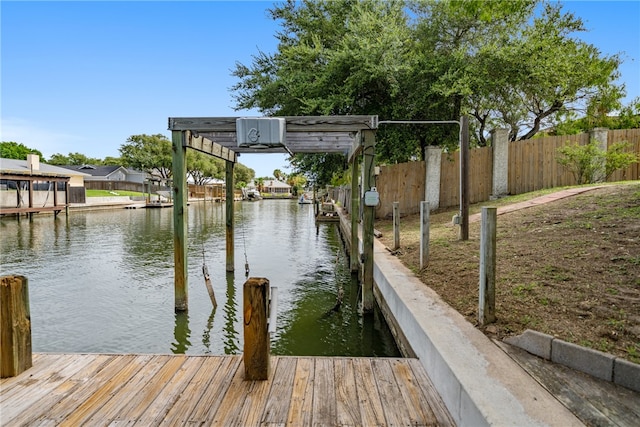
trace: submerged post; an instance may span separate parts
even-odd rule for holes
[[[184,144],[185,138],[185,131],[172,131],[172,168],[174,203],[173,211],[174,233],[174,277],[175,311],[184,311],[188,309],[188,277],[187,254],[187,193],[186,170],[186,148]]]
[[[479,298],[479,303],[478,320],[481,325],[485,325],[496,321],[495,310],[495,285],[496,273],[495,269],[496,263],[496,225],[497,207],[483,207],[481,214],[480,265]]]
[[[32,366],[32,350],[30,314],[27,277],[22,276],[3,276],[0,280],[0,378],[16,376],[28,369]]]
[[[226,272],[234,272],[234,162],[226,161],[226,175],[225,179],[226,185]]]
[[[269,358],[270,344],[268,328],[268,320],[269,314],[267,308],[269,296],[269,280],[265,278],[259,278],[251,277],[243,285],[244,348],[243,359],[244,357],[245,380],[267,380],[269,376],[270,364]]]
[[[420,205],[420,220],[421,218],[420,227],[420,268],[421,270],[427,266],[429,259],[429,250],[430,228],[430,206],[428,201],[422,201]]]

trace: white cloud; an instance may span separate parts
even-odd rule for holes
[[[36,124],[24,119],[10,117],[8,118],[3,117],[1,121],[0,134],[1,141],[12,141],[23,144],[30,148],[39,150],[46,159],[56,153],[66,154],[78,151],[78,142],[84,140],[81,136],[65,133],[58,130],[45,128],[41,127]]]

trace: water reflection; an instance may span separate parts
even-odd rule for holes
[[[398,355],[388,330],[377,314],[363,317],[358,314],[358,283],[353,282],[337,229],[334,224],[315,224],[312,205],[298,205],[295,201],[265,200],[258,202],[239,202],[236,208],[235,274],[225,272],[224,203],[193,203],[188,208],[188,237],[189,311],[176,314],[174,308],[172,209],[147,209],[82,212],[74,211],[63,221],[47,215],[34,216],[33,221],[17,221],[11,218],[0,218],[0,274],[18,274],[29,277],[33,350],[37,352],[82,352],[236,354],[242,352],[242,291],[245,254],[251,266],[251,277],[267,277],[279,291],[277,330],[272,337],[272,353],[300,355]],[[203,249],[220,308],[214,311],[202,277]],[[340,311],[332,311],[339,288],[345,291]]]
[[[211,347],[211,330],[212,332],[214,317],[215,319],[216,308],[213,308],[209,317],[206,324],[205,330],[203,332],[202,342],[205,349],[205,354],[212,354]]]
[[[191,333],[189,326],[189,317],[187,311],[175,312],[174,341],[171,346],[172,353],[177,354],[184,354],[188,350],[192,343],[189,340]]]
[[[239,344],[239,332],[236,327],[237,322],[236,321],[238,314],[236,298],[235,275],[232,273],[227,273],[226,278],[227,282],[226,295],[226,302],[224,308],[224,317],[225,321],[224,326],[224,353],[228,355],[234,354],[238,354],[240,349]]]

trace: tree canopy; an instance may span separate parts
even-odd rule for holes
[[[597,48],[580,40],[575,35],[586,29],[580,19],[562,10],[562,4],[536,0],[455,1],[349,0],[289,0],[269,10],[271,18],[280,22],[277,51],[273,53],[257,52],[248,66],[237,62],[233,74],[239,81],[232,88],[236,109],[257,109],[266,115],[323,115],[372,114],[383,120],[458,120],[463,113],[470,116],[474,144],[485,145],[491,127],[508,127],[512,140],[532,137],[542,129],[555,124],[570,112],[600,112],[615,109],[625,90],[613,83],[618,76],[619,56],[603,56]],[[428,145],[455,146],[459,140],[456,126],[407,125],[402,126],[382,126],[377,133],[376,153],[380,162],[400,162],[423,157]],[[325,184],[346,165],[340,156],[321,153],[314,155],[295,155],[291,160],[295,170],[305,172],[313,182]]]
[[[12,141],[2,141],[0,144],[0,158],[12,159],[21,160],[26,160],[28,154],[37,154],[40,158],[41,161],[44,161],[44,157],[40,151],[35,149],[30,148],[21,143],[19,143]]]

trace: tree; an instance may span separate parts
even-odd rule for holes
[[[42,162],[44,161],[44,157],[41,152],[35,149],[31,149],[23,144],[12,141],[4,141],[0,143],[0,158],[23,160],[26,160],[28,154],[37,154]]]
[[[273,173],[275,179],[279,181],[284,181],[282,180],[286,179],[286,175],[279,169],[275,169]]]
[[[220,168],[222,161],[216,162],[216,159],[212,156],[193,150],[187,150],[187,175],[191,177],[195,185],[203,185],[211,178],[220,178],[223,173]]]
[[[259,51],[249,67],[237,62],[234,74],[241,81],[233,87],[237,109],[258,109],[268,115],[307,115],[376,114],[386,117],[382,109],[394,104],[393,96],[398,95],[404,63],[403,56],[412,43],[401,1],[307,1],[297,2],[291,0],[270,10],[272,18],[282,21],[282,31],[277,34],[279,44],[277,53],[269,55]],[[292,161],[317,184],[322,185],[329,182],[334,171],[341,171],[345,164],[341,155],[323,153],[316,155],[297,154]]]
[[[620,61],[618,56],[602,56],[596,48],[573,36],[584,29],[581,20],[561,10],[561,5],[534,0],[454,1],[372,1],[338,0],[332,1],[290,0],[270,10],[272,18],[280,21],[282,30],[277,33],[278,51],[272,54],[258,52],[249,66],[237,63],[233,75],[240,80],[233,88],[237,109],[257,109],[268,115],[342,115],[351,114],[378,115],[381,120],[458,120],[464,113],[476,119],[470,124],[477,144],[486,145],[486,134],[493,127],[509,127],[512,140],[532,137],[544,127],[556,123],[561,114],[590,107],[593,114],[602,117],[615,106],[624,89],[613,84]],[[423,157],[428,145],[455,147],[458,142],[458,129],[451,125],[406,125],[402,126],[381,126],[376,135],[376,152],[379,162],[400,162]],[[328,184],[333,174],[344,169],[344,163],[331,155],[296,155],[292,160],[297,172],[303,172],[318,185]],[[535,15],[540,3],[543,11]]]
[[[57,153],[51,156],[50,162],[56,162],[51,164],[66,165],[73,165],[77,166],[88,165],[103,165],[102,160],[98,158],[92,158],[85,155],[81,153],[76,152],[74,153],[69,153],[67,157]],[[58,163],[63,161],[66,163]]]
[[[142,134],[140,135],[133,135],[128,138],[126,143],[121,145],[119,150],[124,166],[140,170],[152,175],[156,175],[163,179],[167,179],[171,178],[172,172],[172,143],[163,135],[159,134],[151,135]]]

